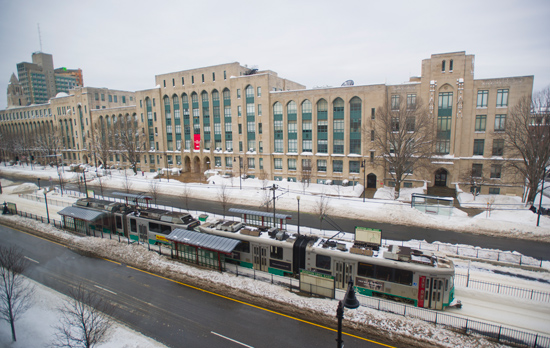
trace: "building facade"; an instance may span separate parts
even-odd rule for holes
[[[201,172],[212,168],[229,175],[245,174],[250,177],[341,185],[360,183],[373,188],[394,184],[387,167],[374,160],[383,155],[374,143],[375,122],[378,109],[388,100],[397,105],[400,98],[406,98],[407,104],[422,100],[437,129],[437,138],[434,145],[436,154],[431,160],[431,166],[422,172],[409,173],[404,182],[405,187],[427,186],[466,187],[471,183],[466,177],[475,177],[484,182],[481,193],[522,194],[523,183],[504,172],[502,164],[506,157],[502,136],[509,110],[521,97],[532,94],[533,76],[474,80],[474,56],[459,52],[433,55],[422,61],[422,76],[410,78],[410,82],[397,85],[373,85],[307,89],[303,85],[280,77],[273,71],[260,71],[232,63],[159,75],[155,76],[155,88],[133,92],[114,91],[106,89],[84,88],[71,89],[68,95],[53,98],[43,105],[9,108],[0,112],[0,128],[2,132],[24,132],[29,123],[44,122],[62,126],[66,140],[62,153],[65,160],[71,163],[97,163],[93,153],[93,125],[97,123],[102,130],[115,129],[121,120],[133,119],[140,131],[140,158],[137,170],[156,171],[162,168],[176,167],[186,172]],[[113,147],[113,154],[106,165],[129,167]],[[115,144],[115,131],[105,131]]]

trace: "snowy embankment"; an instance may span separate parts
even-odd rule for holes
[[[195,285],[232,297],[238,298],[322,324],[335,326],[336,300],[310,298],[299,296],[281,287],[243,277],[237,277],[231,274],[201,269],[173,261],[168,258],[149,251],[143,245],[129,245],[113,240],[88,237],[79,237],[57,229],[50,225],[45,225],[36,221],[15,216],[0,216],[1,223],[23,229],[33,230],[50,236],[68,246],[99,257],[111,259],[172,279]],[[502,347],[486,339],[473,336],[464,336],[453,331],[418,320],[377,311],[366,307],[361,307],[355,310],[345,310],[346,327],[352,327],[370,337],[384,336],[397,343],[420,347],[430,345],[437,347]]]
[[[248,205],[253,209],[257,209],[273,197],[272,192],[266,188],[277,185],[277,209],[297,211],[297,196],[300,196],[300,212],[316,214],[323,200],[327,205],[328,215],[387,223],[492,235],[520,238],[550,242],[550,216],[541,216],[539,228],[537,225],[537,215],[533,213],[521,202],[520,198],[501,195],[482,195],[475,198],[476,205],[483,201],[481,208],[487,210],[487,202],[490,202],[490,211],[484,211],[473,218],[455,208],[450,216],[426,214],[410,206],[411,193],[424,193],[426,187],[416,188],[402,188],[399,201],[392,200],[393,188],[380,187],[375,194],[375,199],[366,199],[365,203],[360,197],[363,190],[363,185],[348,186],[313,184],[306,185],[285,181],[272,181],[256,179],[244,179],[240,181],[238,177],[226,178],[213,173],[207,173],[209,177],[206,184],[190,183],[185,184],[175,180],[157,179],[157,173],[141,173],[134,175],[129,170],[126,176],[124,171],[113,170],[109,172],[99,169],[90,168],[87,174],[89,189],[93,188],[99,194],[99,181],[104,187],[117,188],[123,191],[126,186],[133,191],[150,192],[153,184],[159,195],[168,195],[197,197],[206,200],[219,201],[221,192],[225,194],[229,203]],[[54,168],[37,167],[33,170],[26,166],[0,167],[0,175],[14,175],[32,178],[42,178],[42,185],[49,185],[51,178],[58,179],[58,174]],[[77,184],[81,174],[66,170],[62,175],[65,181]],[[464,205],[473,204],[473,195],[460,192],[458,199]],[[543,196],[543,205],[550,207],[550,198]],[[510,205],[511,199],[514,204]]]

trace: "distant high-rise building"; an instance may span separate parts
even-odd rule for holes
[[[54,70],[53,55],[40,52],[34,52],[32,55],[32,63],[22,62],[17,64],[18,81],[23,96],[15,95],[17,88],[8,88],[8,108],[10,105],[10,101],[12,106],[20,105],[43,104],[60,92],[67,92],[72,88],[82,85],[82,69],[71,70],[64,68]],[[10,85],[15,83],[13,76],[10,80]]]

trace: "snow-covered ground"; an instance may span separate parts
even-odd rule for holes
[[[90,168],[86,175],[89,184],[98,184],[97,174],[102,175],[102,185],[119,188],[122,192],[127,185],[133,190],[148,193],[151,189],[151,181],[157,181],[159,194],[182,195],[185,189],[192,196],[207,200],[218,201],[220,193],[223,189],[232,203],[249,205],[258,209],[266,200],[272,199],[272,191],[264,189],[274,184],[278,185],[276,208],[297,211],[297,196],[300,196],[300,212],[315,213],[323,195],[328,199],[329,215],[399,224],[477,233],[506,235],[550,242],[550,216],[541,216],[539,228],[537,225],[537,215],[532,213],[526,206],[521,204],[520,198],[501,195],[481,195],[476,197],[475,202],[491,202],[490,213],[485,211],[472,218],[462,211],[454,208],[450,216],[426,214],[410,206],[411,193],[424,193],[425,188],[402,188],[399,202],[392,200],[393,189],[384,187],[377,190],[374,199],[367,199],[364,203],[360,197],[363,190],[362,185],[348,186],[310,184],[306,187],[300,183],[254,179],[243,179],[241,191],[239,177],[226,178],[216,175],[213,170],[206,184],[192,183],[185,184],[172,179],[168,182],[166,178],[156,179],[157,173],[138,173],[135,177],[130,170],[128,175],[123,175],[123,171],[111,170],[110,174],[100,169],[96,172],[94,168]],[[34,178],[41,178],[41,185],[50,185],[50,178],[59,178],[55,168],[35,166],[33,171],[29,166],[0,166],[0,175],[16,174]],[[66,166],[63,175],[64,181],[76,182],[82,174],[69,171]],[[464,206],[475,201],[469,193],[460,193],[458,199]],[[543,205],[550,208],[550,198],[543,196]],[[512,210],[509,204],[511,200],[517,204]],[[100,190],[95,187],[96,193]]]
[[[279,187],[281,195],[277,201],[277,207],[291,210],[297,207],[296,195],[301,195],[300,210],[313,212],[321,194],[332,195],[329,201],[330,215],[336,215],[415,225],[462,230],[475,229],[486,233],[512,234],[517,237],[532,238],[548,241],[550,236],[550,218],[541,216],[541,227],[536,227],[536,215],[520,205],[514,211],[506,210],[504,217],[498,215],[499,210],[492,210],[490,215],[485,212],[471,219],[457,209],[450,217],[429,215],[410,208],[410,204],[384,199],[369,200],[365,203],[359,198],[362,188],[340,187],[337,191],[333,186],[311,184],[307,189],[297,183],[275,182]],[[334,316],[336,301],[321,299],[307,299],[293,294],[282,288],[241,277],[237,278],[230,274],[207,271],[173,262],[143,249],[125,246],[114,241],[76,237],[35,221],[12,216],[0,216],[4,223],[23,224],[48,233],[52,233],[83,249],[101,253],[102,257],[118,259],[131,264],[138,260],[143,269],[160,273],[168,272],[172,275],[189,275],[197,279],[207,279],[253,295],[259,295],[297,307],[312,309],[321,315]],[[548,335],[550,330],[546,324],[550,322],[550,306],[546,303],[514,299],[508,296],[491,294],[481,291],[457,287],[457,297],[470,299],[462,314],[481,319],[486,309],[480,305],[490,303],[493,312],[487,314],[495,321],[536,331]],[[499,346],[484,339],[463,336],[421,321],[380,312],[361,307],[357,310],[345,312],[354,325],[360,327],[366,324],[376,330],[451,347]],[[162,194],[180,194],[187,189],[191,196],[198,196],[204,199],[218,200],[218,195],[224,187],[234,202],[259,206],[271,191],[261,189],[274,183],[250,179],[242,180],[243,190],[239,190],[239,178],[229,179],[214,175],[209,180],[209,184],[186,184],[162,179],[159,187]],[[470,268],[471,278],[550,292],[550,266],[548,262],[543,263],[543,272],[536,272],[472,261]],[[0,200],[16,203],[19,210],[28,211],[45,216],[45,205],[18,197],[17,192],[37,189],[35,183],[9,187],[9,181],[2,179],[3,193]],[[11,167],[0,167],[0,174],[9,171],[22,171],[18,174],[38,176],[42,178],[42,185],[49,185],[49,176],[57,177],[55,170],[39,169],[29,173],[31,168]],[[128,177],[133,189],[147,192],[155,173]],[[112,175],[104,177],[105,184],[123,189],[127,179],[117,171],[113,171]],[[49,192],[48,198],[74,203],[75,197],[60,197],[56,192]],[[50,217],[60,220],[57,213],[63,206],[49,205]],[[457,272],[463,273],[467,271],[467,262],[456,260]],[[390,189],[380,189],[375,196],[391,195]],[[79,174],[65,172],[65,180],[77,178]],[[405,189],[402,198],[410,194],[415,191]],[[507,276],[495,273],[495,268],[502,273],[512,274]],[[476,201],[482,200],[484,196],[477,196]]]
[[[31,348],[48,347],[52,341],[55,331],[53,326],[59,322],[60,316],[57,309],[62,306],[67,297],[44,286],[38,283],[28,280],[35,288],[35,294],[32,307],[17,320],[15,325],[17,341],[12,343],[11,328],[4,320],[0,326],[0,347],[21,348]],[[162,348],[166,346],[120,324],[116,323],[108,334],[104,343],[97,345],[97,348]]]

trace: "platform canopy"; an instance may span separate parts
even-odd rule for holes
[[[240,242],[239,240],[213,235],[177,228],[172,231],[166,238],[171,241],[214,251],[227,254],[231,253]]]
[[[77,219],[86,221],[91,222],[98,219],[108,214],[104,212],[97,211],[76,207],[71,206],[65,208],[57,213],[60,214],[58,215],[71,217]]]
[[[229,211],[230,212],[241,214],[245,214],[250,215],[268,217],[273,217],[274,214],[272,212],[268,212],[251,210],[235,208],[230,208]],[[290,215],[280,214],[276,213],[278,214],[275,214],[276,219],[290,219],[293,217]]]

